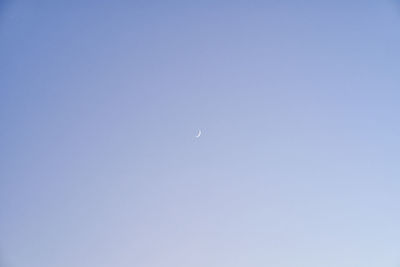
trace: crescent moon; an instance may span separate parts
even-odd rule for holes
[[[198,138],[200,137],[202,133],[200,129],[198,133],[195,137]]]

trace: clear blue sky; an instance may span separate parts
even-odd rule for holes
[[[400,263],[400,3],[388,0],[288,1],[55,1],[2,0],[0,6],[0,265],[7,267],[244,267],[399,267]],[[194,138],[200,128],[204,133],[199,139]]]

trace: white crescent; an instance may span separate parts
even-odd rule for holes
[[[202,133],[200,129],[198,133],[195,137],[198,138],[200,137]]]

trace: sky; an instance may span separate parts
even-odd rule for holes
[[[400,267],[400,122],[400,3],[392,0],[284,1],[154,1],[0,0],[0,267],[133,267],[243,267],[387,267]],[[203,133],[199,139],[195,137],[200,129]]]

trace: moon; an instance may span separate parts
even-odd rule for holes
[[[197,135],[194,137],[199,138],[201,136],[202,132],[203,131],[199,130]]]

